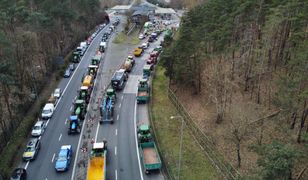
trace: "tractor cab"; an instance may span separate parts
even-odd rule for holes
[[[130,61],[132,65],[133,67],[135,63],[135,60],[133,56],[129,55],[126,59],[126,61]]]
[[[99,66],[101,58],[101,54],[99,54],[101,53],[97,54],[93,57],[91,61],[91,65],[94,65]]]
[[[68,130],[68,134],[75,133],[80,133],[81,129],[81,124],[79,119],[77,115],[73,115],[71,116],[70,117],[69,126]]]
[[[98,67],[97,65],[89,65],[88,68],[88,75],[90,75],[94,77],[95,78],[97,73]]]
[[[78,51],[74,51],[73,53],[72,62],[77,63],[79,63],[81,59],[80,53]]]
[[[85,117],[86,111],[86,104],[84,100],[81,100],[79,99],[75,101],[74,106],[74,112],[72,114],[77,116],[79,120],[80,118],[82,121]]]
[[[84,100],[87,102],[85,103],[89,103],[89,99],[90,95],[89,87],[87,86],[81,86],[79,93],[79,98],[77,99]]]
[[[107,96],[113,98],[115,101],[116,97],[116,93],[114,89],[112,88],[108,88],[106,92]]]
[[[145,66],[144,64],[143,73],[143,79],[148,79],[150,77],[152,68],[152,65],[146,64]]]
[[[138,91],[147,91],[149,88],[147,79],[143,78],[140,80],[139,79]]]
[[[149,142],[152,140],[152,136],[150,130],[150,126],[146,124],[143,124],[139,126],[138,129],[138,140],[140,143]]]

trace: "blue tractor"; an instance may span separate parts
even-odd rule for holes
[[[80,133],[81,131],[81,125],[80,120],[79,120],[77,115],[72,115],[74,116],[70,116],[69,123],[68,134],[76,133]]]
[[[107,89],[106,95],[105,95],[102,103],[100,107],[101,118],[100,123],[107,122],[111,122],[109,123],[113,124],[114,108],[115,103],[116,99],[116,94],[114,89],[112,88],[108,88],[110,89]]]

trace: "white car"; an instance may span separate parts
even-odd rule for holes
[[[61,97],[62,93],[61,89],[60,88],[56,88],[58,89],[55,89],[53,94],[54,96],[55,97],[59,99]]]
[[[149,42],[146,42],[142,44],[142,48],[145,49],[147,49],[149,46]]]
[[[36,123],[33,128],[31,134],[33,137],[37,137],[42,135],[44,133],[45,129],[46,126],[44,121],[40,121],[36,122]]]
[[[42,111],[42,115],[41,113],[42,119],[50,119],[52,117],[54,110],[55,106],[54,108],[54,104],[50,103],[47,103],[44,107]]]
[[[144,34],[140,34],[139,37],[140,41],[141,40],[145,38]]]

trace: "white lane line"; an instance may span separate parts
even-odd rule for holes
[[[45,180],[48,180],[46,177]]]
[[[119,113],[117,116],[117,122],[119,119]]]
[[[138,161],[140,176],[141,180],[144,180],[143,176],[143,172],[142,171],[140,159],[139,154],[138,142],[137,137],[137,126],[136,128],[137,124],[136,116],[137,106],[137,102],[135,101],[134,117],[134,127],[135,131],[134,129],[135,139],[136,149]]]
[[[46,128],[48,124],[50,119],[48,119],[46,123]]]
[[[98,123],[95,136],[95,143],[97,140],[98,134],[100,125],[99,121]]]
[[[121,108],[121,102],[119,105],[119,108]]]
[[[68,120],[66,117],[65,124],[66,125],[68,121]]]
[[[116,128],[115,130],[115,134],[117,137],[117,132],[118,132]]]
[[[123,100],[124,96],[123,98],[123,94],[121,97],[121,100]]]
[[[59,138],[59,142],[61,140],[62,136],[62,134],[60,134]]]
[[[70,108],[70,111],[72,111],[73,107],[72,105]]]
[[[117,169],[115,169],[115,180],[117,180]]]
[[[51,162],[53,163],[55,157],[55,153],[54,152]]]
[[[74,99],[75,99],[76,101],[77,97],[76,95]]]
[[[117,154],[117,146],[115,146],[115,157]]]
[[[27,169],[28,166],[30,161],[27,161],[26,165],[25,165],[24,169]]]

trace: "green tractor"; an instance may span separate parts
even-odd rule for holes
[[[75,101],[74,106],[74,112],[73,110],[72,115],[76,115],[78,118],[79,119],[84,120],[86,114],[87,108],[87,106],[84,100],[81,100],[79,99]]]
[[[101,59],[102,55],[101,54],[97,54],[92,58],[91,63],[91,65],[94,65],[99,66]]]
[[[87,103],[85,104],[88,104],[90,100],[90,97],[91,91],[88,86],[81,86],[79,92],[79,94],[78,99],[83,100]]]
[[[150,126],[146,124],[143,124],[139,126],[137,131],[138,137],[138,142],[140,143],[149,142],[153,140],[152,137],[151,133]]]
[[[98,66],[96,65],[89,65],[88,68],[88,74],[86,75],[90,75],[94,77],[95,80],[97,74],[98,68]]]
[[[68,133],[69,135],[73,133],[80,133],[81,131],[81,124],[79,119],[77,115],[72,115],[74,116],[70,116],[68,131]]]
[[[150,89],[147,79],[142,79],[140,80],[139,81],[139,82],[137,94],[137,102],[138,104],[142,103],[146,103],[148,102],[150,98],[149,97],[150,92],[149,91]]]
[[[81,59],[80,53],[78,51],[74,51],[72,55],[72,62],[75,63],[79,63]]]
[[[106,94],[108,96],[112,99],[114,103],[112,104],[115,104],[116,100],[116,94],[115,90],[111,87],[107,89]]]
[[[143,77],[144,79],[148,79],[150,77],[152,69],[153,69],[153,66],[148,64],[146,64],[145,66],[144,64],[143,71]]]

